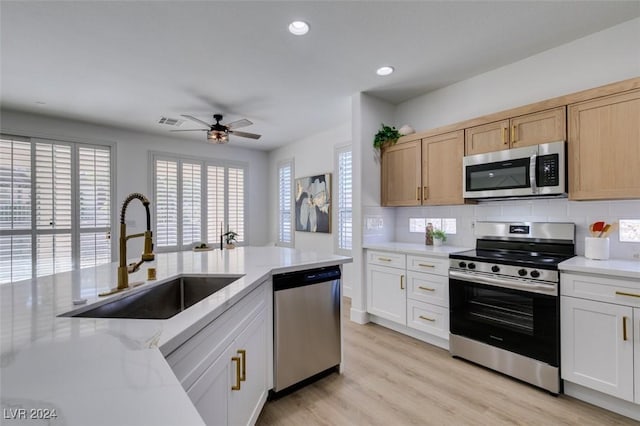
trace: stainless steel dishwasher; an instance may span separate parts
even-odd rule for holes
[[[285,393],[311,381],[339,368],[341,360],[341,335],[340,312],[341,295],[340,282],[341,273],[339,265],[322,268],[276,275],[273,279],[274,293],[274,388],[272,394]]]

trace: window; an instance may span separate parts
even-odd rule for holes
[[[443,230],[446,234],[450,234],[452,235],[456,234],[456,218],[409,218],[409,232],[414,233],[424,233],[426,229],[426,224],[431,223],[434,229]]]
[[[0,284],[111,262],[112,246],[110,239],[112,208],[111,149],[107,146],[96,146],[10,136],[0,136]]]
[[[351,146],[342,147],[337,150],[337,160],[338,164],[337,171],[338,176],[337,213],[337,219],[338,223],[337,236],[338,240],[337,247],[341,250],[352,250],[353,229],[352,222],[352,155]]]
[[[278,245],[292,247],[293,245],[293,220],[292,208],[293,166],[293,160],[285,160],[278,165],[278,198],[279,202],[278,207],[279,212],[278,217]]]
[[[218,243],[220,234],[227,230],[235,231],[238,235],[236,241],[241,244],[246,241],[245,233],[246,191],[246,167],[234,164],[224,164],[219,162],[188,158],[182,158],[158,153],[152,155],[154,183],[154,205],[155,241],[158,252],[190,249],[197,242],[207,242],[212,245]]]

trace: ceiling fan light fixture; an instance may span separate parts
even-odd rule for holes
[[[394,67],[390,66],[383,66],[379,68],[378,68],[376,72],[378,76],[387,76],[393,73],[394,71]]]
[[[216,144],[225,144],[229,141],[229,136],[227,132],[214,130],[212,131],[207,132],[207,138],[209,142]]]
[[[290,23],[288,29],[291,34],[299,36],[307,34],[309,30],[309,26],[306,22],[302,21],[294,21]]]

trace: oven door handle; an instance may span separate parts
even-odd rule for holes
[[[552,284],[524,284],[518,281],[504,278],[495,278],[478,275],[471,275],[455,271],[449,271],[449,276],[452,278],[467,282],[491,285],[505,288],[552,295],[557,295],[557,287]]]

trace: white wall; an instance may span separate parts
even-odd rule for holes
[[[497,69],[412,99],[397,106],[393,121],[399,125],[409,124],[419,132],[433,128],[559,96],[639,76],[640,72],[640,17],[621,24]]]
[[[111,127],[6,110],[0,112],[2,132],[34,137],[45,137],[59,140],[92,143],[110,142],[116,144],[116,192],[114,202],[119,212],[122,202],[130,192],[140,192],[148,196],[152,202],[153,188],[148,176],[149,151],[156,151],[208,158],[242,161],[248,163],[249,170],[248,183],[250,195],[249,201],[247,231],[248,242],[253,245],[264,245],[267,241],[267,219],[262,206],[267,205],[268,182],[263,178],[267,175],[267,153],[261,151],[236,148],[231,145],[211,145],[206,143],[204,139],[200,142],[170,137],[167,129],[167,136],[146,134]],[[133,204],[127,209],[127,222],[134,220],[136,225],[127,227],[128,233],[140,232],[145,228],[144,209]],[[129,243],[128,254],[141,252],[143,242],[134,240]]]
[[[294,178],[330,173],[332,174],[332,197],[335,201],[336,191],[335,147],[351,143],[351,122],[350,117],[345,117],[345,123],[341,125],[332,127],[323,132],[310,135],[300,140],[270,152],[268,158],[268,175],[267,182],[269,186],[269,227],[268,238],[271,244],[277,242],[278,224],[278,163],[284,160],[293,159],[294,165]],[[296,249],[307,250],[324,253],[335,253],[337,233],[336,228],[336,209],[334,202],[331,233],[294,232],[294,245]],[[353,279],[352,276],[353,264],[346,264],[343,269],[343,285],[345,295],[350,296]]]
[[[489,72],[410,100],[397,106],[394,121],[398,126],[407,123],[420,131],[574,92],[634,77],[640,76],[640,17],[619,25]],[[526,200],[483,203],[476,206],[449,206],[425,208],[397,208],[393,217],[386,214],[390,229],[378,230],[374,236],[388,237],[392,240],[424,243],[424,236],[408,232],[408,217],[455,217],[458,222],[458,234],[450,239],[449,244],[473,246],[474,240],[471,224],[473,220],[514,220],[569,221],[577,224],[577,254],[584,254],[584,238],[587,234],[588,224],[596,220],[611,222],[621,219],[640,219],[640,200],[601,202],[572,202],[565,200]],[[629,259],[640,250],[640,243],[619,243],[617,233],[611,237],[611,257]]]

